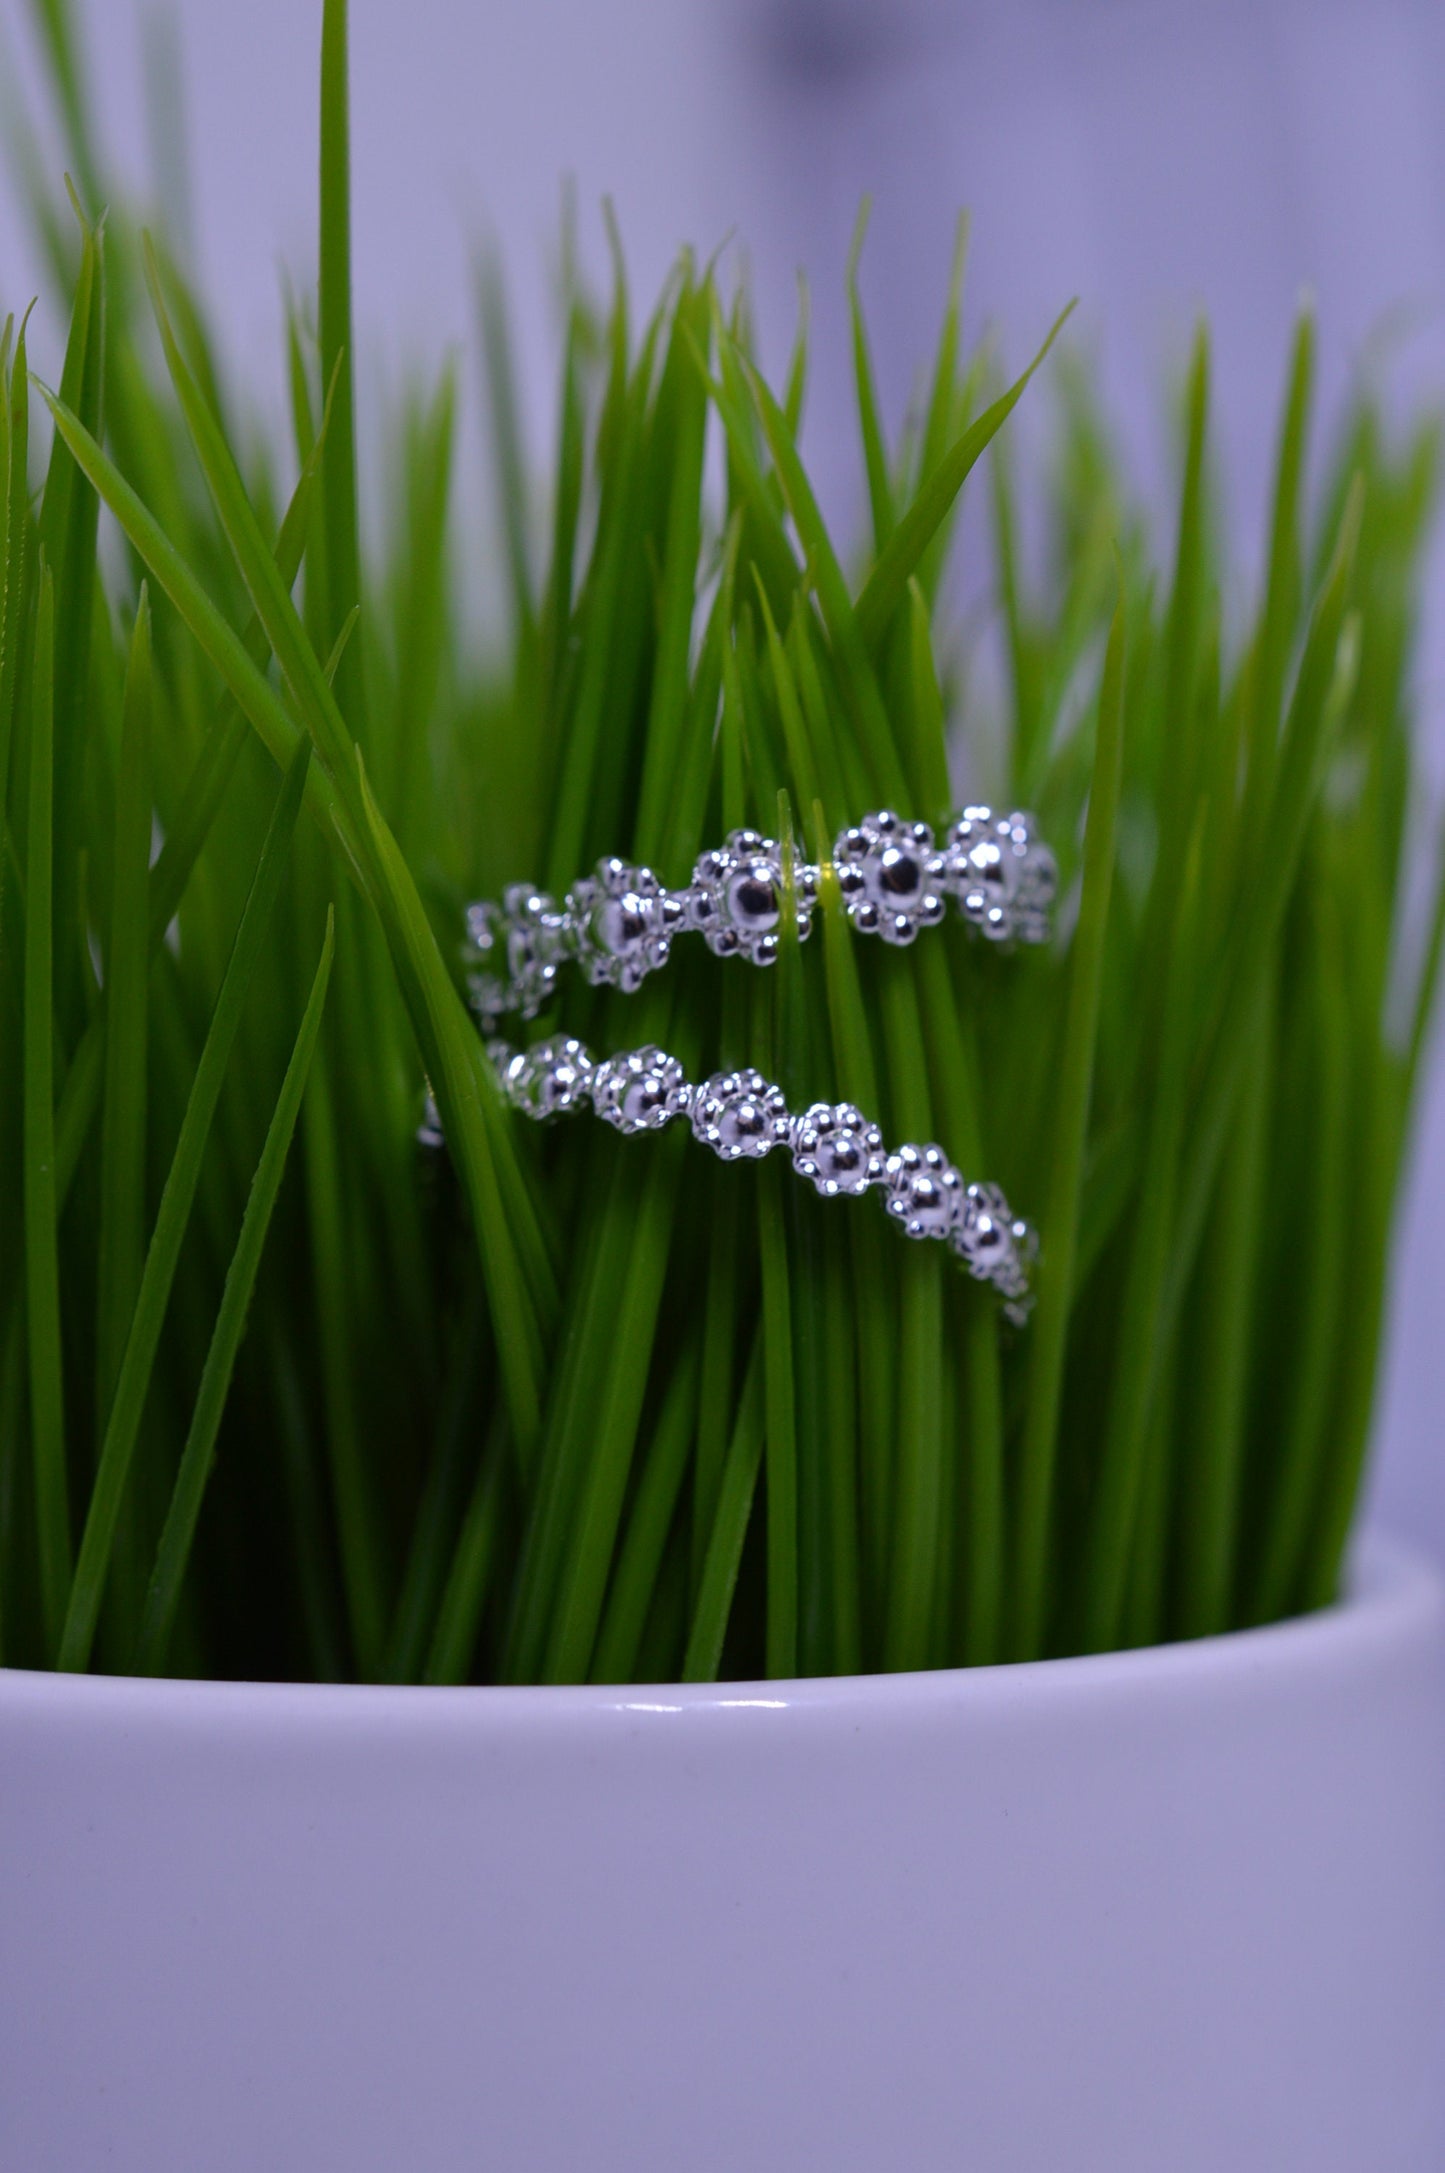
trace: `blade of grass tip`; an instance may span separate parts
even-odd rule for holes
[[[1063,1045],[1053,1123],[1054,1149],[1043,1216],[1036,1305],[1031,1325],[1025,1412],[1017,1478],[1017,1519],[1010,1649],[1015,1659],[1041,1657],[1048,1628],[1048,1585],[1059,1425],[1068,1330],[1075,1289],[1084,1157],[1092,1095],[1121,778],[1126,667],[1126,618],[1121,567],[1120,590],[1109,635],[1100,694],[1094,765],[1086,826],[1079,917],[1072,945]]]
[[[0,594],[0,811],[3,815],[10,773],[10,755],[20,681],[20,666],[28,608],[29,579],[32,559],[28,472],[28,371],[25,348],[29,309],[20,325],[6,397],[7,429],[7,463],[4,510],[4,549],[0,572],[4,587]]]
[[[74,872],[81,848],[81,776],[89,710],[89,663],[94,621],[98,508],[66,444],[54,437],[39,510],[39,536],[55,585],[54,741],[55,780],[54,823],[57,1001],[68,1020],[80,1009],[80,988],[75,968],[83,954],[83,936],[77,922]],[[93,433],[101,436],[104,392],[104,262],[99,232],[86,225],[78,210],[83,233],[82,262],[62,372],[62,394]]]
[[[754,1341],[720,1489],[717,1508],[682,1669],[683,1682],[716,1682],[763,1455],[764,1437],[762,1331]]]
[[[197,755],[149,882],[149,956],[154,957],[185,895],[192,873],[219,811],[252,726],[232,696],[225,695]],[[107,996],[103,989],[70,1062],[60,1101],[57,1123],[58,1198],[63,1207],[91,1121],[102,1082]],[[304,469],[278,534],[277,559],[289,586],[298,572],[306,531],[314,469]],[[253,617],[244,636],[244,649],[258,669],[263,669],[270,648],[258,620]]]
[[[1135,1523],[1145,1479],[1145,1461],[1155,1397],[1172,1319],[1164,1302],[1177,1215],[1181,1151],[1188,1105],[1187,1080],[1197,988],[1201,821],[1197,820],[1176,908],[1174,939],[1166,958],[1166,990],[1145,1156],[1116,1340],[1117,1357],[1093,1498],[1091,1522],[1083,1562],[1083,1651],[1114,1650],[1122,1632]]]
[[[1300,533],[1300,501],[1306,461],[1315,356],[1315,329],[1312,309],[1302,307],[1294,339],[1276,469],[1266,589],[1252,662],[1249,719],[1249,767],[1260,783],[1251,803],[1262,810],[1267,805],[1275,764],[1291,644],[1299,607],[1303,557]]]
[[[82,68],[83,43],[76,33],[73,10],[70,0],[36,0],[33,12],[64,127],[67,161],[79,176],[83,192],[92,205],[102,201],[104,192],[95,160],[95,147],[99,138],[86,90]]]
[[[500,1089],[439,949],[407,864],[369,795],[359,756],[251,507],[233,458],[200,396],[175,341],[153,253],[146,249],[146,272],[164,355],[212,500],[247,588],[331,782],[336,814],[332,826],[380,920],[428,1075],[438,1098],[449,1144],[459,1167],[488,1276],[500,1306],[510,1310],[517,1290],[547,1313],[556,1301],[545,1235],[511,1139]],[[512,1319],[520,1333],[501,1336],[507,1390],[519,1439],[536,1438],[538,1341],[535,1321]],[[274,698],[242,650],[238,668],[234,635],[219,636],[209,606],[196,613],[213,655],[232,665],[234,690],[260,722]],[[94,447],[86,455],[98,480],[106,475],[103,458]],[[194,585],[180,582],[194,610]]]
[[[295,752],[302,731],[240,640],[203,591],[193,572],[117,469],[73,413],[32,377],[54,420],[87,477],[220,676],[279,767],[286,768]],[[364,890],[367,880],[330,778],[320,770],[309,772],[308,795],[313,796],[323,831],[335,837],[347,869]]]
[[[1224,1632],[1233,1622],[1253,1332],[1257,1319],[1258,1247],[1263,1226],[1276,1000],[1272,984],[1264,982],[1255,1008],[1250,1061],[1220,1184],[1212,1229],[1206,1234],[1201,1281],[1204,1303],[1198,1329],[1200,1390],[1196,1413],[1196,1453],[1182,1489],[1177,1628],[1185,1638]]]
[[[103,1433],[140,1284],[144,1248],[147,1050],[148,911],[152,810],[150,774],[151,640],[149,602],[142,584],[127,665],[116,799],[114,871],[104,989],[108,1016],[101,1118],[100,1210],[97,1249],[96,1360],[98,1431]]]
[[[783,412],[760,374],[743,355],[739,358],[788,509],[805,554],[805,578],[817,597],[830,640],[841,664],[841,689],[866,744],[867,756],[890,804],[898,804],[906,794],[906,783],[892,730],[878,687],[871,658],[859,630],[849,589]]]
[[[895,517],[887,453],[879,415],[875,382],[859,288],[858,271],[871,209],[870,199],[864,198],[857,216],[847,266],[847,288],[851,325],[855,389],[876,552],[882,552],[892,531]]]
[[[261,1258],[285,1167],[323,1012],[334,951],[334,914],[330,912],[316,975],[262,1149],[229,1267],[146,1597],[136,1647],[134,1671],[144,1676],[161,1672],[214,1456],[215,1446]]]
[[[1196,1084],[1192,1134],[1194,1148],[1186,1174],[1180,1233],[1168,1307],[1175,1316],[1202,1230],[1240,1079],[1249,1054],[1248,1015],[1259,976],[1267,969],[1297,875],[1310,818],[1317,803],[1327,753],[1337,736],[1355,688],[1360,656],[1360,621],[1344,611],[1361,507],[1358,488],[1348,499],[1333,564],[1316,604],[1293,696],[1268,831],[1269,851],[1252,879],[1240,885],[1233,927],[1219,972],[1211,977],[1216,993]]]
[[[147,1397],[156,1352],[200,1176],[202,1159],[246,998],[284,872],[309,760],[309,743],[301,743],[278,798],[196,1070],[147,1253],[141,1283],[89,1503],[56,1662],[63,1671],[83,1671],[88,1663],[114,1536]]]
[[[322,461],[320,497],[325,531],[330,640],[361,595],[353,365],[347,0],[324,0],[320,68],[319,340],[322,380],[333,385],[334,410]],[[367,739],[361,655],[355,650],[343,661],[337,685],[338,706],[358,739]]]
[[[47,1650],[55,1651],[70,1584],[72,1553],[67,1481],[54,1137],[54,1026],[52,891],[53,700],[54,587],[49,567],[42,561],[35,636],[29,739],[24,1005],[24,1215],[32,1445],[42,1616]]]
[[[479,1627],[502,1534],[502,1516],[507,1497],[508,1460],[504,1443],[490,1446],[477,1477],[438,1614],[438,1620],[427,1659],[424,1680],[431,1685],[462,1684],[470,1678]]]
[[[1186,397],[1187,435],[1174,579],[1165,634],[1162,717],[1171,743],[1162,768],[1158,868],[1166,910],[1156,923],[1162,942],[1170,941],[1173,902],[1197,798],[1199,739],[1195,690],[1204,620],[1206,568],[1205,466],[1210,370],[1208,335],[1202,323],[1195,332]],[[1158,989],[1163,983],[1151,973],[1145,985]]]
[[[783,406],[790,430],[796,439],[802,425],[806,394],[809,349],[810,297],[806,276],[800,268],[797,274],[797,318],[793,348],[786,376]]]
[[[542,650],[544,715],[547,729],[546,747],[550,753],[555,746],[558,702],[573,606],[574,563],[585,466],[585,430],[579,347],[582,335],[582,306],[574,299],[568,313],[559,398],[560,414],[556,441],[558,450],[552,513],[550,562],[544,601]]]
[[[732,337],[716,318],[713,333],[717,344],[718,368],[716,378],[709,373],[706,355],[694,342],[694,358],[723,426],[728,469],[730,514],[745,514],[745,554],[759,564],[778,605],[795,591],[800,570],[780,516],[779,496],[774,479],[764,475],[757,452],[755,408],[748,397],[740,353]]]
[[[527,638],[537,616],[529,558],[527,464],[522,450],[508,308],[501,266],[495,250],[488,250],[478,259],[474,275],[477,315],[480,327],[489,431],[488,441],[492,452],[498,523],[503,540],[518,640]]]
[[[777,707],[782,724],[793,788],[803,806],[813,807],[819,799],[812,749],[789,659],[777,631],[764,586],[755,565],[753,569],[757,596],[762,616]]]
[[[675,1516],[699,1415],[698,1394],[702,1335],[691,1336],[671,1373],[647,1454],[608,1596],[591,1669],[592,1682],[623,1683],[634,1680],[635,1665]]]
[[[973,466],[1016,406],[1028,383],[1045,358],[1074,305],[1072,301],[1055,322],[1038,353],[1015,383],[968,427],[940,459],[898,521],[885,549],[879,554],[856,600],[855,613],[860,636],[871,647],[881,640],[912,576]]]
[[[970,216],[965,209],[957,215],[947,301],[923,432],[919,450],[919,479],[930,474],[945,451],[955,424],[958,395],[958,361],[963,293],[971,226]]]
[[[659,606],[659,620],[634,847],[644,863],[654,864],[665,848],[668,803],[675,798],[687,701],[689,652],[694,614],[701,532],[706,399],[694,372],[677,367],[678,395]],[[688,307],[686,296],[679,305],[680,320]],[[682,345],[682,333],[674,331],[674,344]],[[698,309],[699,331],[706,328]]]

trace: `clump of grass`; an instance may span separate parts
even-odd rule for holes
[[[1076,375],[1066,379],[1044,578],[1025,577],[1003,425],[1023,389],[962,343],[959,265],[926,392],[896,443],[882,429],[855,280],[852,331],[871,534],[856,564],[829,537],[796,447],[808,356],[802,335],[777,395],[757,370],[744,296],[684,257],[654,314],[635,327],[620,260],[605,308],[570,281],[547,520],[534,523],[497,281],[480,281],[510,645],[478,663],[454,531],[456,383],[447,375],[400,416],[378,556],[359,537],[351,326],[345,5],[327,0],[322,57],[319,309],[289,324],[294,444],[256,447],[178,270],[119,218],[101,230],[96,158],[63,9],[42,8],[75,153],[77,246],[43,190],[36,211],[74,300],[57,392],[31,380],[25,323],[5,328],[0,718],[0,1649],[10,1664],[225,1675],[536,1681],[663,1679],[971,1664],[1211,1633],[1325,1603],[1335,1592],[1367,1444],[1394,1206],[1443,937],[1439,853],[1424,944],[1405,940],[1414,782],[1409,657],[1439,447],[1433,422],[1394,443],[1362,396],[1306,508],[1314,332],[1301,321],[1288,370],[1263,591],[1241,639],[1221,624],[1228,554],[1208,512],[1208,341],[1190,365],[1177,533],[1157,559]],[[569,985],[564,1023],[601,1051],[658,1041],[701,1071],[756,1063],[798,1100],[839,1096],[1003,1185],[1043,1235],[1036,1315],[1017,1333],[938,1246],[904,1244],[868,1211],[818,1201],[778,1168],[713,1165],[678,1131],[637,1143],[584,1123],[539,1136],[508,1114],[464,1002],[459,943],[465,900],[529,875],[559,891],[599,853],[622,852],[683,883],[701,846],[745,822],[816,846],[872,805],[943,822],[964,769],[975,792],[1034,808],[1062,863],[1061,934],[1044,955],[989,956],[954,927],[901,954],[852,940],[826,870],[818,933],[765,977],[692,950],[634,997]],[[1005,675],[1001,703],[960,685],[945,638],[944,565],[960,489],[987,453]],[[426,1086],[445,1126],[445,1156],[416,1143]]]

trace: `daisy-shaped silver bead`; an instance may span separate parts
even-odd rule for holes
[[[961,1174],[936,1143],[921,1146],[909,1144],[887,1156],[883,1180],[886,1209],[910,1237],[948,1238],[957,1224],[963,1207],[965,1187]]]
[[[891,944],[911,944],[920,929],[941,922],[945,909],[945,859],[936,851],[932,829],[925,822],[910,822],[887,810],[871,813],[839,834],[834,846],[834,861],[839,887],[850,921],[862,933],[877,934]]]
[[[684,924],[682,900],[665,890],[651,870],[608,858],[598,861],[594,875],[577,881],[567,893],[567,915],[571,948],[588,979],[594,984],[615,986],[632,993],[650,973],[667,962],[672,938]]]
[[[596,1065],[591,1079],[591,1098],[595,1112],[624,1134],[656,1130],[689,1111],[692,1093],[681,1064],[654,1044],[604,1060]]]
[[[467,909],[468,959],[481,970],[472,975],[469,984],[474,1004],[485,1021],[507,1010],[517,1010],[524,1019],[536,1016],[551,998],[559,965],[569,951],[569,920],[548,894],[523,881],[507,887],[499,904],[482,900]]]
[[[852,1104],[816,1102],[793,1119],[791,1131],[792,1161],[796,1173],[812,1182],[824,1197],[861,1196],[883,1177],[885,1158],[882,1131]]]
[[[718,956],[742,956],[754,964],[769,965],[777,959],[784,898],[782,847],[753,829],[731,831],[723,847],[704,853],[696,863],[686,902],[687,923],[701,933]],[[799,941],[807,938],[817,895],[817,872],[794,854],[794,893]]]
[[[776,1146],[789,1143],[790,1118],[782,1091],[752,1068],[713,1074],[693,1090],[691,1120],[694,1135],[726,1161],[762,1158]]]
[[[994,941],[1046,942],[1050,932],[1050,912],[1057,884],[1056,865],[1049,850],[1034,835],[1030,818],[1019,811],[999,816],[986,806],[967,806],[949,830],[946,849],[947,883],[965,919]]]
[[[1037,1235],[1026,1221],[1014,1215],[1000,1187],[990,1183],[971,1183],[966,1187],[960,1216],[952,1236],[952,1244],[974,1278],[991,1283],[1010,1303],[1006,1309],[1011,1319],[1026,1318],[1030,1300],[1029,1270],[1037,1251]]]
[[[558,1034],[519,1052],[494,1043],[492,1053],[504,1091],[512,1105],[533,1119],[542,1120],[577,1110],[590,1099],[595,1066],[589,1053],[579,1040]]]

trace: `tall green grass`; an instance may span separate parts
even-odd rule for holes
[[[1262,591],[1241,627],[1224,621],[1240,583],[1209,506],[1209,345],[1201,331],[1188,377],[1176,532],[1154,548],[1077,370],[1052,371],[1059,453],[1037,499],[1044,571],[1026,569],[1005,422],[1024,389],[963,340],[960,255],[925,391],[892,441],[882,426],[854,263],[849,291],[869,534],[858,552],[829,535],[798,451],[806,336],[775,393],[757,367],[745,293],[683,256],[654,312],[636,320],[618,253],[606,303],[570,274],[546,511],[520,444],[500,281],[484,267],[477,298],[499,498],[491,582],[510,638],[480,659],[456,528],[458,383],[448,373],[389,418],[358,414],[352,361],[345,5],[328,0],[321,58],[320,294],[289,322],[292,444],[262,443],[173,261],[112,210],[65,7],[37,0],[77,185],[68,210],[29,167],[36,227],[71,304],[59,384],[31,378],[24,320],[5,326],[0,688],[0,1657],[18,1666],[392,1680],[646,1680],[970,1664],[1206,1634],[1325,1603],[1336,1589],[1367,1447],[1393,1218],[1445,923],[1414,767],[1410,653],[1440,449],[1434,422],[1392,436],[1362,394],[1322,463],[1310,455],[1314,330],[1302,320],[1288,364]],[[691,947],[634,997],[567,984],[558,1021],[603,1052],[657,1040],[701,1072],[753,1062],[790,1096],[854,1098],[897,1140],[939,1138],[969,1175],[996,1178],[1043,1236],[1035,1316],[1018,1332],[939,1246],[905,1244],[873,1209],[819,1201],[779,1166],[716,1165],[680,1129],[638,1142],[583,1121],[540,1134],[505,1109],[463,997],[463,905],[523,876],[561,890],[601,852],[625,853],[681,884],[700,849],[745,821],[816,850],[870,806],[943,822],[967,791],[1035,810],[1061,861],[1060,935],[1047,952],[997,956],[953,926],[900,953],[853,939],[827,871],[815,937],[765,977]],[[970,475],[991,510],[1002,693],[959,674],[945,599],[949,534]],[[357,432],[387,436],[389,491],[366,550],[358,517]],[[428,1086],[448,1145],[417,1143]]]

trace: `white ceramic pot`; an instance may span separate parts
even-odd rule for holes
[[[725,2173],[954,2173],[1438,2173],[1445,2160],[1438,2091],[1445,1967],[1445,1599],[1436,1576],[1405,1554],[1377,1547],[1340,1609],[1281,1628],[1142,1653],[968,1673],[680,1690],[445,1691],[181,1684],[0,1675],[0,2163],[8,2173],[324,2173]]]

